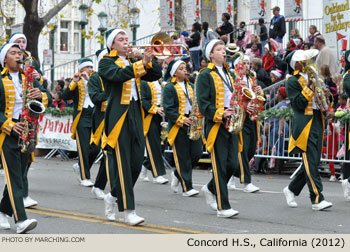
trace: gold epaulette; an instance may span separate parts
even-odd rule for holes
[[[299,70],[295,70],[293,74],[293,76],[297,75],[301,72]]]

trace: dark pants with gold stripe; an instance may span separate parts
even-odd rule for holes
[[[176,169],[174,172],[175,175],[180,182],[182,186],[184,193],[192,189],[193,189],[192,182],[192,169],[197,163],[201,156],[203,151],[202,146],[202,139],[196,140],[194,141],[189,139],[187,132],[188,130],[188,126],[183,126],[185,127],[179,129],[177,136],[172,147],[173,151],[174,161],[175,161]]]
[[[257,141],[257,137],[256,122],[249,119],[249,115],[247,113],[242,131],[243,145],[243,151],[239,153],[238,152],[239,167],[241,168],[236,171],[235,170],[234,176],[240,178],[240,182],[248,184],[251,183],[251,175],[249,165],[250,160],[254,157],[256,151]]]
[[[26,220],[27,218],[23,202],[24,192],[25,191],[23,177],[27,169],[28,160],[30,153],[22,153],[18,145],[18,137],[16,133],[12,133],[11,136],[7,136],[4,141],[2,148],[1,157],[2,165],[5,171],[6,181],[6,185],[3,193],[3,197],[0,204],[0,210],[1,212],[10,216],[14,215],[15,222],[22,221]]]
[[[322,148],[323,138],[323,130],[321,114],[319,110],[314,110],[314,115],[307,144],[307,151],[302,153],[303,160],[303,164],[301,168],[289,185],[289,190],[291,190],[294,194],[298,196],[302,190],[305,184],[307,183],[309,190],[312,204],[317,204],[324,200],[324,197],[322,193],[323,188],[321,178],[319,173],[318,168],[320,161]],[[290,154],[295,154],[296,149]]]
[[[94,145],[90,145],[91,136],[92,120],[92,113],[93,109],[91,107],[87,108],[84,108],[81,115],[76,131],[76,139],[79,158],[79,163],[80,169],[81,179],[91,179],[90,170],[94,161],[97,156],[99,152],[99,148]]]
[[[223,210],[232,208],[231,207],[229,202],[227,184],[230,178],[238,168],[238,161],[237,157],[238,153],[238,135],[234,135],[230,133],[221,125],[219,130],[211,153],[211,157],[213,172],[213,177],[208,184],[208,188],[216,197],[218,208],[218,210]]]
[[[162,156],[164,149],[162,148],[160,136],[161,131],[161,127],[160,123],[162,122],[162,118],[159,114],[155,114],[152,119],[151,121],[149,130],[146,137],[146,143],[147,157],[143,163],[143,164],[147,169],[152,171],[152,172],[153,177],[156,177],[161,176],[166,174],[166,173]]]
[[[128,111],[118,139],[115,148],[113,149],[109,146],[106,147],[107,153],[106,170],[112,196],[117,197],[118,201],[118,207],[119,211],[130,210],[135,210],[135,201],[133,188],[140,173],[144,156],[145,140],[143,132],[142,121],[139,101],[131,100]]]
[[[347,133],[346,131],[345,135],[344,145],[345,149],[345,160],[350,160],[349,140],[349,130],[350,124],[347,124],[345,128],[347,129]],[[343,177],[343,179],[348,179],[348,180],[350,184],[350,163],[344,163],[342,167]]]

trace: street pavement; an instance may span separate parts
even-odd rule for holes
[[[272,233],[281,234],[350,233],[350,202],[345,202],[340,182],[328,182],[328,178],[323,178],[325,200],[333,202],[333,207],[326,211],[320,212],[312,211],[307,185],[303,190],[301,194],[297,199],[298,208],[292,209],[287,206],[282,190],[289,182],[289,175],[253,175],[252,180],[255,185],[261,188],[261,192],[253,193],[244,193],[242,189],[229,192],[231,207],[239,211],[239,216],[229,219],[215,217],[216,213],[206,205],[204,196],[201,192],[197,197],[184,197],[180,194],[171,193],[170,184],[162,185],[138,181],[135,187],[136,205],[136,210],[139,215],[145,218],[145,223],[137,227],[128,226],[120,218],[124,217],[122,213],[117,213],[117,221],[113,222],[107,221],[104,215],[104,205],[103,200],[95,199],[91,193],[91,188],[79,186],[71,167],[77,160],[63,161],[53,156],[49,161],[38,157],[29,172],[29,193],[31,197],[39,202],[39,206],[27,210],[28,217],[38,219],[38,227],[29,233],[36,234],[178,234],[201,234],[205,233],[230,234],[261,234]],[[194,188],[198,190],[211,179],[210,170],[193,170],[193,177]],[[12,218],[10,219],[12,230],[0,230],[0,234],[13,234],[16,229]],[[92,167],[93,181],[97,173],[98,164]],[[4,179],[0,178],[1,196],[4,185]],[[171,170],[167,170],[166,177],[170,179]]]

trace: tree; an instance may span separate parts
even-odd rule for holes
[[[39,0],[16,0],[21,4],[25,10],[26,14],[24,19],[23,32],[27,39],[27,50],[31,52],[33,56],[37,59],[39,59],[38,54],[38,42],[40,33],[45,26],[50,20],[72,0],[62,0],[56,5],[52,8],[42,17],[39,16],[38,9],[38,4]]]

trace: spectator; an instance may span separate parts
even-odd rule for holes
[[[203,33],[202,44],[203,49],[205,45],[210,41],[216,38],[214,31],[210,28],[209,29],[209,25],[208,22],[204,22],[203,21],[202,26]]]
[[[208,64],[208,62],[206,58],[205,57],[201,57],[201,69],[207,68]]]
[[[258,35],[260,39],[261,47],[261,55],[264,55],[264,50],[263,50],[265,46],[266,42],[266,41],[268,38],[267,29],[264,23],[264,19],[262,18],[260,18],[259,21],[260,30],[258,30]]]
[[[189,48],[190,53],[193,64],[194,71],[198,71],[200,67],[200,46],[201,34],[200,36],[201,29],[201,25],[197,22],[192,25],[192,34],[189,38],[185,38],[185,40]]]
[[[260,52],[258,48],[258,46],[255,42],[254,45],[253,43],[250,49],[249,47],[246,51],[246,55],[248,55],[249,56],[251,60],[255,57],[260,57]]]
[[[66,103],[64,101],[61,97],[62,95],[62,91],[57,91],[54,97],[54,102],[53,100],[52,106],[57,109],[61,110],[66,107]]]
[[[304,42],[303,45],[303,50],[307,50],[311,49],[313,45],[310,43]]]
[[[315,42],[315,39],[316,37],[321,35],[322,34],[318,31],[316,26],[314,25],[310,25],[309,30],[310,35],[305,39],[305,42],[311,44],[311,46],[313,46]]]
[[[296,38],[301,39],[301,37],[298,29],[297,28],[293,28],[290,32],[290,39],[292,39]]]
[[[325,85],[330,91],[333,97],[334,104],[334,108],[336,108],[338,105],[338,88],[336,84],[333,80],[328,66],[326,65],[322,65],[319,71],[322,78],[323,78]]]
[[[222,17],[223,24],[216,29],[216,31],[220,36],[221,39],[226,43],[233,42],[233,25],[229,22],[230,18],[230,16],[228,13],[224,13],[223,12]]]
[[[257,82],[262,88],[265,88],[271,85],[272,84],[271,79],[268,74],[264,69],[262,66],[262,60],[259,58],[253,58],[252,61],[252,69],[256,72],[256,76]]]
[[[237,40],[237,43],[236,43],[238,47],[242,48],[244,44],[244,39],[246,34],[246,30],[245,28],[246,24],[244,21],[240,22],[239,27],[239,28],[234,31],[234,36]]]
[[[284,148],[283,150],[284,144],[284,137],[289,135],[288,126],[288,124],[286,123],[284,118],[279,119],[275,118],[271,119],[269,119],[268,122],[270,125],[269,142],[269,146],[272,148],[275,144],[276,146],[276,155],[279,156],[283,156]],[[288,108],[288,104],[286,102],[287,95],[285,87],[280,87],[278,91],[277,92],[276,98],[278,103],[272,108],[276,108],[274,109]]]
[[[232,57],[235,53],[239,51],[241,49],[234,43],[228,43],[226,46],[226,53],[228,57],[226,58],[226,62],[230,68],[234,68],[234,64],[233,64],[236,58],[236,57],[240,57],[238,56],[237,56],[234,58]]]
[[[301,40],[296,38],[294,39],[290,39],[290,41],[288,41],[287,46],[286,53],[285,51],[284,58],[290,53],[293,51],[298,49],[298,46],[301,41]]]
[[[264,55],[262,58],[263,66],[266,72],[267,70],[268,74],[272,69],[274,67],[276,67],[276,64],[274,60],[274,56],[276,55],[276,48],[268,42],[265,46],[264,51],[265,49]]]
[[[283,42],[283,38],[286,32],[286,28],[284,16],[280,15],[280,8],[277,6],[273,8],[273,12],[274,16],[271,20],[270,28],[269,33],[269,37],[274,39],[278,42],[281,43]]]
[[[256,44],[258,48],[259,52],[259,56],[262,55],[262,43],[261,45],[260,40],[258,36],[254,34],[251,34],[251,43],[247,44],[246,49],[247,47],[247,49],[252,47],[254,43],[255,44]]]
[[[62,92],[63,92],[65,84],[66,83],[62,80],[56,80],[55,83],[55,92],[61,91]]]
[[[270,72],[270,76],[272,83],[273,84],[274,84],[280,81],[281,81],[281,80],[283,76],[283,75],[282,71],[278,70],[273,70]]]
[[[318,69],[320,69],[322,65],[328,65],[331,75],[333,75],[339,72],[335,56],[331,49],[327,46],[326,46],[324,37],[320,35],[321,36],[316,37],[314,45],[316,49],[320,51],[316,59],[316,64]]]

